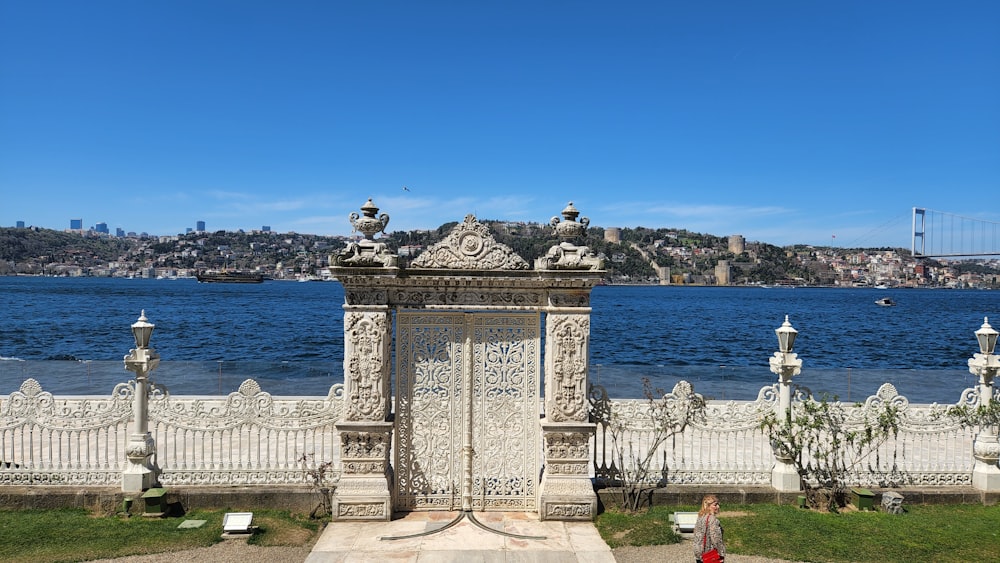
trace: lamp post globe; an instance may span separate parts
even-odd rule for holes
[[[786,315],[783,324],[775,330],[779,343],[779,351],[783,353],[789,353],[793,351],[794,347],[794,343],[798,333],[799,332],[790,325],[788,314]]]
[[[989,324],[988,317],[984,317],[984,321],[981,327],[974,332],[979,346],[979,352],[974,354],[968,361],[969,372],[979,377],[980,399],[982,404],[989,404],[992,393],[992,382],[1000,368],[1000,357],[995,353],[998,336],[998,332]]]
[[[140,316],[136,322],[131,325],[131,328],[136,346],[138,348],[143,349],[148,348],[149,342],[155,325],[149,322],[145,315],[145,311],[143,309]]]
[[[786,315],[783,324],[775,330],[778,339],[779,349],[769,360],[771,372],[779,376],[779,382],[785,385],[789,384],[792,377],[800,373],[802,362],[793,351],[794,344],[798,331],[794,329],[789,321],[788,315]]]
[[[980,347],[980,353],[984,355],[994,355],[999,333],[988,323],[988,317],[984,317],[984,321],[981,327],[974,332]]]

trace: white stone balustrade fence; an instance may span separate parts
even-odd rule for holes
[[[149,428],[156,444],[156,465],[161,469],[160,482],[165,486],[307,484],[306,472],[330,461],[333,480],[341,473],[340,440],[335,425],[343,413],[343,385],[333,385],[326,397],[275,397],[261,390],[254,380],[246,380],[237,391],[225,396],[171,396],[155,388],[149,403]],[[109,397],[55,397],[30,378],[17,391],[0,400],[0,485],[119,486],[127,460],[125,452],[132,414],[133,382],[119,384]],[[775,409],[777,386],[763,387],[755,401],[708,401],[706,419],[693,421],[681,432],[662,444],[653,460],[654,477],[659,484],[769,485],[775,459],[767,438],[759,426],[762,415]],[[972,484],[974,428],[964,428],[934,413],[945,409],[937,405],[912,405],[888,383],[860,406],[846,405],[852,419],[858,419],[880,402],[892,402],[900,411],[900,433],[853,470],[852,484],[867,486],[968,486]],[[621,438],[641,452],[653,435],[646,400],[609,400],[604,406],[607,415],[623,422]],[[608,423],[599,422],[594,447],[594,475],[599,479],[614,478]],[[975,390],[965,392],[958,404],[976,404]]]
[[[708,401],[704,420],[691,420],[684,430],[667,440],[652,459],[649,484],[770,485],[775,458],[767,436],[759,424],[766,413],[774,412],[778,391],[775,385],[762,388],[756,401]],[[937,405],[912,405],[890,384],[883,384],[877,393],[859,405],[845,404],[849,426],[860,428],[866,414],[885,401],[898,407],[900,422],[898,435],[880,446],[872,455],[851,465],[850,485],[883,487],[926,486],[970,486],[972,482],[974,429],[963,427],[939,415],[945,408]],[[612,432],[618,432],[618,443],[644,453],[654,434],[650,400],[612,400],[602,408],[598,397],[595,410],[598,414],[594,468],[597,479],[614,483],[619,473],[614,461]],[[963,394],[959,404],[976,405],[976,394],[970,389]],[[670,397],[678,401],[687,400],[682,396]]]
[[[327,397],[272,397],[251,380],[246,380],[237,391],[226,396],[172,396],[155,389],[149,402],[149,428],[156,444],[155,464],[163,470],[159,480],[163,486],[194,485],[281,485],[306,483],[307,472],[323,463],[332,462],[334,478],[339,471],[339,439],[334,424],[342,416],[343,384],[333,385]],[[121,485],[132,413],[133,382],[117,385],[111,397],[55,397],[42,389],[35,380],[29,379],[15,392],[0,401],[0,485],[48,485],[115,486]]]

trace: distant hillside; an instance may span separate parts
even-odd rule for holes
[[[19,262],[33,260],[53,262],[75,262],[79,256],[104,261],[116,260],[130,249],[135,243],[127,239],[87,237],[74,233],[69,233],[46,229],[24,228],[0,228],[0,261],[10,261]]]
[[[793,278],[815,281],[814,272],[800,262],[794,254],[790,255],[779,247],[762,243],[749,244],[746,252],[736,255],[728,250],[728,238],[677,229],[654,229],[639,227],[620,229],[620,243],[606,242],[604,228],[589,228],[582,243],[605,259],[606,279],[613,283],[657,283],[659,278],[652,264],[662,267],[670,267],[670,274],[703,281],[714,276],[714,269],[720,260],[727,260],[740,270],[740,279],[749,282],[773,283],[778,280]],[[530,263],[547,252],[549,248],[559,242],[551,225],[536,223],[513,223],[504,221],[479,219],[482,223],[488,225],[496,240],[509,246]],[[457,223],[451,222],[434,230],[390,233],[387,238],[391,247],[397,248],[408,245],[427,246],[444,238]],[[682,257],[672,256],[665,251],[669,248],[683,248],[689,251]]]
[[[940,262],[931,260],[915,261],[906,249],[852,249],[796,245],[783,248],[761,242],[746,242],[739,255],[729,250],[729,238],[677,229],[620,228],[620,242],[607,242],[604,228],[589,228],[582,243],[605,260],[606,283],[656,283],[717,285],[716,268],[720,261],[728,261],[729,284],[873,285],[877,283],[921,285],[927,284],[951,287],[996,287],[1000,261],[990,260]],[[226,267],[255,270],[276,278],[292,278],[302,275],[316,275],[326,268],[328,256],[343,248],[347,238],[293,233],[222,231],[166,237],[126,238],[102,237],[34,228],[0,228],[0,275],[21,274],[116,276],[185,273]],[[550,224],[480,220],[489,227],[494,237],[531,263],[559,242]],[[409,248],[401,258],[402,263],[447,236],[458,223],[450,222],[432,230],[391,232],[380,239],[394,249]]]

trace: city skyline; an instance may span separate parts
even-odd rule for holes
[[[672,5],[654,2],[594,3],[415,4],[392,1],[378,4],[230,2],[122,5],[104,0],[84,4],[44,1],[0,5],[0,225],[26,224],[64,231],[71,217],[133,232],[175,236],[204,219],[212,230],[254,230],[268,224],[275,231],[349,236],[348,216],[370,198],[391,218],[387,231],[430,229],[473,213],[482,219],[545,223],[571,200],[593,226],[672,228],[770,243],[857,247],[910,247],[911,208],[920,207],[1000,223],[994,194],[1000,177],[1000,36],[1000,5],[987,1],[810,3],[775,1]]]

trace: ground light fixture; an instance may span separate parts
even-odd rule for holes
[[[253,512],[235,512],[231,513],[225,513],[223,521],[223,534],[250,534],[253,530],[252,524],[253,516]]]

